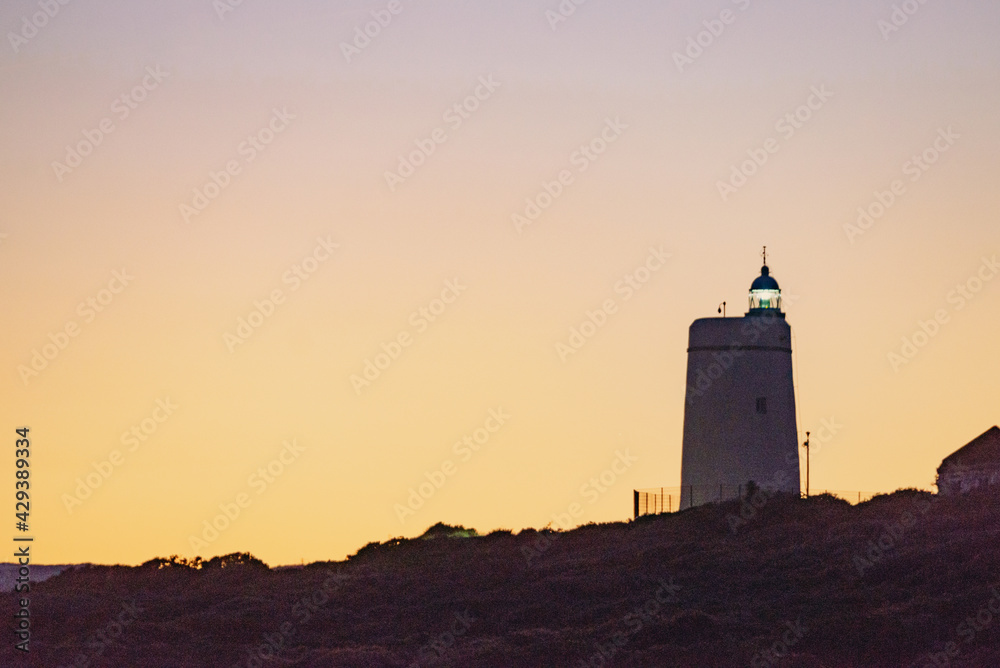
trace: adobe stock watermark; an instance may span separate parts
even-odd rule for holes
[[[704,29],[689,37],[683,51],[674,51],[672,55],[675,64],[679,72],[682,73],[705,53],[725,31],[727,27],[733,25],[739,15],[731,9],[727,8],[721,11],[717,18],[709,19],[702,22]],[[751,5],[751,0],[731,0],[741,12],[745,12]]]
[[[574,172],[569,168],[564,168],[558,172],[552,181],[543,181],[541,188],[534,196],[526,197],[523,210],[510,215],[515,231],[520,234],[531,225],[564,193],[566,188],[576,182]],[[606,117],[603,129],[589,141],[578,146],[569,156],[570,166],[574,168],[577,174],[582,174],[606,152],[611,144],[615,143],[629,126],[621,121],[618,116],[614,120]]]
[[[82,164],[85,158],[93,153],[96,148],[102,144],[106,137],[116,130],[115,119],[121,122],[126,120],[170,74],[161,70],[159,65],[145,67],[146,74],[140,82],[128,91],[116,97],[110,106],[113,116],[107,116],[101,119],[93,129],[85,129],[81,132],[82,138],[73,144],[65,145],[65,155],[62,162],[54,161],[50,163],[59,184],[71,173]]]
[[[787,488],[786,483],[790,482],[790,473],[784,469],[773,472],[771,479],[760,485],[747,485],[745,494],[741,494],[739,511],[735,513],[730,512],[726,519],[732,533],[737,533],[739,529],[754,521],[760,512],[776,494]],[[844,425],[837,422],[835,417],[821,419],[821,428],[812,432],[810,436],[810,456],[814,456],[842,430]],[[795,453],[786,453],[785,460],[790,470],[799,466],[799,454]],[[799,488],[803,487],[800,481]]]
[[[818,454],[823,450],[824,446],[833,440],[835,436],[844,429],[844,425],[838,422],[836,417],[822,418],[819,429],[813,428],[810,432],[809,440],[810,444],[809,448],[810,456],[814,456]]]
[[[245,666],[245,668],[263,668],[266,662],[277,659],[286,651],[294,646],[289,641],[295,634],[299,627],[309,622],[315,614],[324,609],[332,601],[332,595],[339,591],[344,582],[351,579],[337,572],[331,572],[318,588],[307,594],[294,603],[290,612],[295,620],[287,619],[280,624],[275,632],[263,634],[258,644],[246,648],[247,659],[233,667]]]
[[[759,511],[777,494],[786,488],[789,478],[788,472],[784,470],[779,470],[774,472],[771,479],[760,485],[746,485],[746,494],[741,495],[739,513],[730,512],[726,519],[732,533],[737,533],[740,528],[753,521],[757,516]]]
[[[781,136],[780,140],[773,137],[766,139],[761,146],[747,150],[748,158],[739,163],[731,166],[730,176],[726,181],[718,180],[716,186],[721,198],[724,203],[750,180],[781,148],[781,140],[788,141],[812,119],[815,114],[835,95],[823,85],[810,87],[810,93],[804,102],[793,110],[785,114],[774,123],[774,129]]]
[[[608,297],[596,310],[587,310],[585,319],[577,325],[572,326],[566,343],[560,341],[555,343],[555,350],[561,361],[565,364],[571,355],[574,355],[606,325],[610,317],[619,312],[619,301],[614,297]],[[613,287],[615,295],[621,295],[621,303],[627,302],[648,283],[654,274],[664,267],[671,254],[664,252],[662,246],[658,248],[650,247],[649,252],[643,263],[617,281]]]
[[[801,641],[809,631],[800,618],[793,622],[787,621],[782,624],[785,628],[778,639],[767,648],[754,654],[751,660],[751,668],[768,668],[772,666],[780,666],[783,659],[793,647]]]
[[[39,376],[68,346],[71,340],[81,333],[81,325],[76,319],[69,319],[56,333],[48,332],[49,341],[38,348],[32,349],[30,359],[27,365],[23,364],[18,365],[17,371],[25,387],[31,380]],[[134,277],[128,274],[127,269],[112,271],[112,277],[105,287],[78,304],[76,311],[85,325],[93,322],[99,313],[103,312],[133,281]]]
[[[911,18],[929,1],[927,0],[905,0],[899,4],[892,4],[892,11],[887,19],[878,19],[877,26],[884,40],[888,41],[891,35],[899,30],[908,23]]]
[[[361,395],[363,390],[371,386],[401,355],[403,350],[413,345],[417,336],[422,334],[447,311],[449,306],[455,302],[468,287],[462,283],[459,277],[445,281],[444,287],[437,298],[431,300],[426,306],[422,306],[409,315],[408,321],[415,331],[411,333],[410,329],[403,329],[387,343],[380,343],[381,351],[372,358],[366,358],[361,373],[352,374],[349,379],[357,396]]]
[[[906,184],[903,179],[894,179],[885,190],[876,190],[872,202],[858,208],[855,224],[844,224],[843,228],[849,241],[853,246],[856,237],[863,235],[892,208],[899,198],[907,192]],[[918,154],[911,156],[902,166],[902,175],[908,177],[909,183],[916,183],[939,161],[943,154],[949,151],[962,136],[953,131],[952,126],[937,129],[937,135],[931,145]]]
[[[41,0],[36,4],[40,9],[29,16],[22,16],[21,25],[19,32],[9,31],[7,37],[15,54],[32,39],[58,15],[63,7],[69,4],[71,0]]]
[[[231,13],[244,4],[244,0],[212,0],[212,7],[216,13],[220,21],[224,21],[227,14]]]
[[[610,665],[616,655],[630,642],[631,638],[648,625],[659,619],[668,606],[672,607],[680,602],[678,594],[683,588],[675,584],[671,576],[668,582],[662,578],[656,579],[659,586],[649,598],[622,617],[621,623],[625,628],[608,639],[606,643],[595,642],[596,651],[587,658],[581,660],[576,664],[578,668],[600,668]]]
[[[220,171],[209,171],[209,178],[200,186],[193,189],[191,203],[185,202],[179,203],[179,212],[185,223],[190,223],[193,218],[198,216],[232,184],[233,178],[241,174],[244,167],[254,162],[261,153],[266,150],[277,137],[288,129],[291,121],[296,119],[295,115],[287,111],[287,108],[273,108],[271,117],[266,124],[239,144],[236,151],[240,159],[234,158],[227,161]]]
[[[887,355],[888,362],[893,371],[898,373],[900,367],[910,363],[917,355],[921,349],[925,348],[940,332],[943,326],[950,322],[952,315],[947,308],[938,308],[930,319],[917,321],[918,328],[911,335],[902,337],[900,348],[890,351]],[[984,289],[985,285],[994,279],[1000,271],[1000,264],[995,253],[991,258],[982,257],[980,266],[967,280],[956,285],[946,296],[946,304],[953,305],[952,312],[962,311]]]
[[[111,477],[113,473],[125,463],[126,457],[122,450],[114,449],[108,454],[107,458],[91,464],[93,471],[75,480],[76,486],[72,494],[63,492],[61,499],[68,513],[72,514],[75,508],[81,505],[86,500]],[[168,397],[155,400],[155,406],[150,414],[121,434],[120,441],[128,453],[134,453],[156,433],[161,425],[180,407]]]
[[[814,428],[808,432],[809,447],[806,456],[813,459],[823,450],[824,446],[831,442],[844,427],[844,425],[838,422],[836,417],[821,418],[821,424],[819,429]],[[799,455],[796,451],[795,453],[786,453],[785,457],[785,461],[791,468],[800,464]],[[800,491],[804,486],[800,479]],[[806,493],[812,494],[810,490],[806,488]]]
[[[457,473],[458,465],[450,458],[444,460],[438,468],[424,473],[425,481],[420,482],[417,486],[408,488],[409,493],[405,504],[395,503],[393,508],[402,525],[406,519],[420,510],[429,499],[433,497],[438,490],[442,488],[448,479]],[[453,444],[452,451],[463,462],[467,462],[489,442],[494,434],[504,426],[511,416],[505,412],[501,406],[490,410],[488,416],[482,425]]]
[[[353,32],[353,39],[349,42],[340,42],[340,49],[347,63],[351,63],[352,59],[360,55],[394,20],[400,14],[404,11],[405,6],[401,0],[391,0],[382,8],[370,10],[372,20],[356,25]]]
[[[762,335],[774,325],[786,322],[779,318],[750,318],[745,321],[740,329],[740,338],[738,342],[732,344],[728,350],[719,351],[712,354],[713,362],[698,368],[695,372],[694,382],[687,386],[686,401],[687,405],[693,405],[697,399],[705,395],[714,385],[717,380],[730,372],[736,361],[743,357],[748,349],[759,341]],[[788,294],[783,296],[783,301],[787,306],[796,303],[800,298],[794,295]]]
[[[197,554],[214,542],[252,505],[254,498],[248,492],[244,491],[236,494],[232,500],[219,504],[220,513],[216,514],[211,520],[204,520],[200,535],[189,534],[189,543],[192,550]],[[289,466],[298,460],[306,448],[297,444],[296,439],[285,440],[277,456],[248,476],[246,484],[258,496],[262,494],[281,477]]]
[[[454,613],[448,629],[439,633],[431,640],[418,650],[418,658],[409,664],[406,668],[418,668],[422,665],[433,665],[442,661],[477,620],[467,611]]]
[[[639,458],[630,454],[630,449],[626,448],[623,453],[621,449],[615,451],[615,458],[608,467],[582,484],[579,489],[579,493],[591,506],[595,503],[630,470]],[[520,550],[528,566],[545,553],[558,539],[559,534],[553,531],[541,531],[530,545],[521,546]],[[552,522],[564,531],[573,527],[575,522],[579,523],[585,512],[585,508],[580,502],[574,501],[568,505],[565,512],[552,514]]]
[[[145,608],[137,602],[133,601],[121,603],[122,609],[115,617],[96,630],[88,639],[85,645],[87,651],[77,654],[69,664],[61,664],[58,668],[85,668],[94,664],[105,652],[109,647],[120,641],[126,630],[146,612]]]
[[[409,178],[436,152],[438,146],[445,143],[449,138],[449,131],[453,132],[459,129],[481,106],[485,102],[491,98],[501,84],[490,74],[479,77],[477,85],[468,96],[448,107],[442,114],[442,119],[448,128],[437,127],[425,137],[414,140],[415,149],[404,155],[399,155],[396,172],[386,170],[384,177],[391,193],[393,192]]]
[[[953,660],[960,656],[963,645],[971,645],[979,635],[985,632],[992,627],[995,620],[1000,618],[1000,582],[989,586],[988,591],[990,598],[974,612],[968,614],[964,620],[957,625],[954,634],[955,639],[947,641],[939,652],[932,652],[923,657],[913,664],[914,668],[950,668],[953,664]]]
[[[560,24],[565,22],[576,13],[577,9],[589,0],[560,0],[557,6],[553,9],[546,9],[544,15],[552,31],[555,32]]]
[[[265,298],[253,301],[253,307],[246,316],[237,317],[237,326],[232,333],[227,331],[223,335],[223,341],[230,353],[234,353],[238,347],[246,343],[263,324],[274,315],[278,307],[286,302],[288,295],[282,288],[278,287],[271,290]],[[317,243],[311,252],[283,272],[281,279],[283,284],[289,286],[288,293],[294,293],[328,261],[332,258],[335,251],[340,248],[339,244],[331,241],[331,234],[324,237],[317,237]]]
[[[863,577],[867,570],[884,561],[894,556],[896,548],[903,543],[906,536],[919,522],[932,506],[932,501],[917,497],[912,502],[912,507],[903,511],[898,517],[891,521],[882,523],[882,529],[872,538],[868,540],[864,549],[854,554],[852,559],[858,578]]]

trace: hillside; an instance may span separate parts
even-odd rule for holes
[[[32,565],[30,575],[32,582],[41,582],[55,576],[65,570],[73,567],[73,565]],[[15,586],[20,566],[15,563],[0,563],[0,591],[10,591]]]
[[[315,563],[301,568],[271,569],[247,557],[216,560],[197,570],[161,559],[142,567],[78,566],[32,588],[33,639],[30,660],[18,665],[57,666],[425,666],[976,666],[1000,666],[1000,548],[1000,499],[982,494],[950,499],[903,490],[854,507],[833,498],[758,497],[758,507],[736,501],[623,523],[585,526],[569,532],[497,532],[479,537],[438,525],[421,539],[372,543],[344,562]],[[10,635],[0,652],[1,665],[13,665]],[[3,594],[0,606],[14,610],[14,594]]]

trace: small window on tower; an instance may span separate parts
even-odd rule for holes
[[[766,397],[758,397],[756,400],[756,412],[759,414],[767,414],[767,404]]]

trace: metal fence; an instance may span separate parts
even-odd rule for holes
[[[634,518],[652,514],[669,513],[701,504],[743,498],[746,494],[747,485],[694,486],[649,488],[633,490]],[[880,493],[876,492],[849,491],[837,490],[810,490],[810,496],[828,494],[845,500],[853,504],[865,502]]]

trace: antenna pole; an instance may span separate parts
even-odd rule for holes
[[[725,301],[720,304],[720,305],[718,309],[718,312],[722,314],[725,319],[726,315],[726,303]]]

